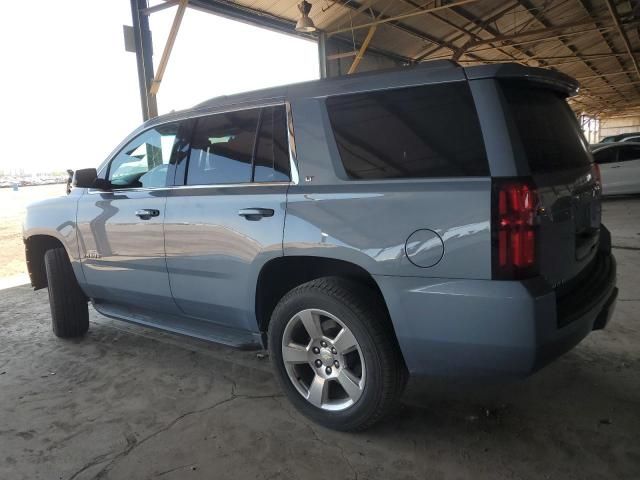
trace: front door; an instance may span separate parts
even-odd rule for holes
[[[146,309],[176,312],[177,308],[171,296],[165,260],[163,225],[167,195],[167,177],[170,170],[169,162],[178,130],[178,124],[170,123],[147,130],[133,139],[111,160],[103,176],[112,182],[112,191],[88,189],[79,200],[77,219],[83,271],[85,276],[90,296],[97,300],[129,305]]]
[[[200,118],[195,123],[191,139],[191,147],[187,165],[179,165],[176,174],[179,187],[173,189],[167,200],[165,222],[165,241],[170,284],[175,301],[183,313],[225,326],[256,331],[254,308],[254,290],[260,269],[268,260],[281,256],[287,191],[289,183],[289,156],[284,105],[221,113]]]

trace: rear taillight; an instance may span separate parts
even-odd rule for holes
[[[492,227],[493,245],[493,277],[499,279],[520,279],[533,276],[536,272],[536,242],[537,230],[535,222],[538,201],[537,192],[530,181],[518,179],[498,179],[494,181],[493,196],[493,223]]]

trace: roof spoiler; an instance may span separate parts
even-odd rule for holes
[[[506,64],[484,65],[464,68],[466,77],[470,80],[489,78],[499,78],[520,79],[542,84],[554,89],[561,91],[570,97],[578,94],[579,82],[573,78],[569,76],[554,70],[534,67],[529,67],[514,63],[504,63]]]

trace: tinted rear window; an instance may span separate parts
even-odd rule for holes
[[[260,113],[260,109],[249,110],[216,114],[198,119],[192,137],[187,176],[187,185],[242,183],[250,182],[252,173],[252,158],[257,126]]]
[[[290,170],[285,106],[264,107],[262,113],[254,160],[254,182],[290,181]]]
[[[487,176],[489,171],[480,127],[470,90],[466,82],[460,82],[354,94],[327,98],[327,106],[336,142],[346,173],[353,179],[420,178],[427,177],[474,176]]]
[[[561,93],[545,88],[537,88],[530,83],[522,82],[503,82],[502,87],[513,120],[526,153],[531,173],[544,173],[575,168],[588,167],[591,161],[586,140],[584,138],[577,120]]]

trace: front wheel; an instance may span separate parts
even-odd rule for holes
[[[62,338],[69,338],[80,337],[86,333],[89,326],[88,301],[78,284],[67,254],[64,248],[57,248],[46,251],[44,260],[47,279],[53,331],[56,336]]]
[[[328,277],[312,281],[295,288],[282,298],[273,312],[269,330],[269,341],[273,365],[277,376],[288,398],[300,412],[323,426],[344,431],[362,430],[372,425],[395,409],[406,383],[406,372],[385,307],[376,293],[364,285],[345,279]]]

